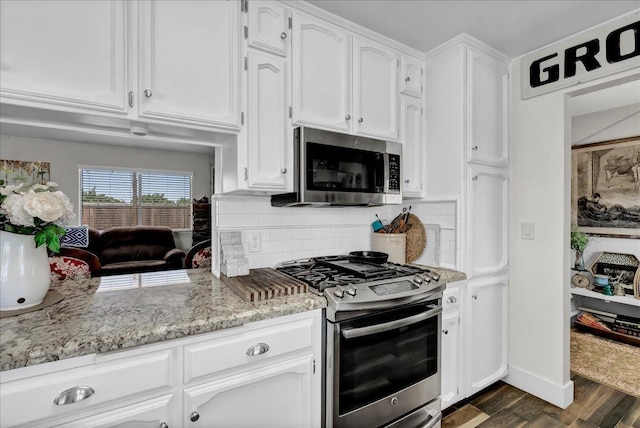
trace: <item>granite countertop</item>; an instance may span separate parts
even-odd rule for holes
[[[0,319],[0,371],[81,356],[131,348],[242,325],[248,323],[326,307],[326,299],[310,292],[255,302],[246,302],[207,269],[182,270],[70,280],[52,284],[51,289],[61,293],[66,297],[61,302],[37,311]],[[463,272],[430,267],[445,283],[463,280],[467,277]]]
[[[246,302],[206,269],[183,270],[72,280],[52,284],[51,289],[62,293],[66,297],[61,302],[37,311],[0,319],[0,371],[81,356],[125,349],[242,325],[248,323],[326,307],[326,299],[309,292],[290,296],[274,298],[260,302]]]

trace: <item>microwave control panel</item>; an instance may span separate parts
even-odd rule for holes
[[[400,175],[400,156],[395,154],[388,154],[388,162],[389,178],[388,191],[395,193],[400,193],[401,180]]]

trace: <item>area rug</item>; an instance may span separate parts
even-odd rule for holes
[[[616,389],[633,396],[640,397],[640,347],[629,345],[571,329],[571,355],[570,370],[575,373]]]

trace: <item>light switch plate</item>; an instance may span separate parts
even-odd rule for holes
[[[535,239],[535,223],[533,222],[522,222],[521,225],[521,237],[522,239],[533,240]]]

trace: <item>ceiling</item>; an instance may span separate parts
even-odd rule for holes
[[[640,8],[640,0],[307,0],[312,4],[425,53],[463,32],[485,43],[512,58],[517,57],[616,17]]]

